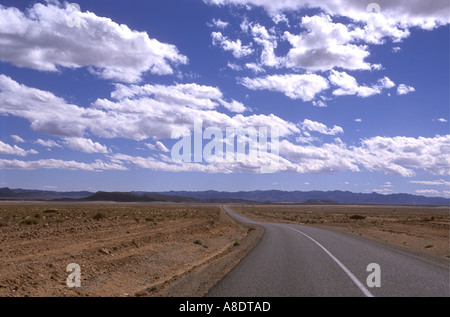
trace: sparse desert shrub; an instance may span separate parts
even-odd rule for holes
[[[30,218],[26,218],[20,221],[20,224],[25,225],[35,225],[39,223],[39,219],[38,219],[34,217],[28,217]]]
[[[157,286],[152,286],[147,289],[149,293],[150,292],[155,292],[159,290],[159,287]]]
[[[147,217],[146,216],[145,221],[154,221],[154,218],[152,217]]]
[[[97,212],[93,217],[93,219],[98,220],[105,218],[106,218],[106,215],[102,212]]]
[[[430,244],[428,245],[427,245],[423,248],[427,248],[425,249],[430,248],[434,247],[435,246]]]
[[[200,239],[196,239],[194,242],[194,244],[201,245],[203,244],[202,240]]]
[[[351,219],[358,220],[366,219],[365,218],[367,217],[360,215],[352,215],[348,217]]]
[[[233,245],[234,246],[239,246],[241,243],[239,239],[235,239],[235,241]]]
[[[44,210],[44,213],[59,213],[59,211],[55,209],[48,209]]]

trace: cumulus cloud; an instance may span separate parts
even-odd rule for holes
[[[92,163],[86,163],[74,161],[69,161],[54,159],[45,159],[33,161],[12,160],[0,159],[0,169],[30,170],[43,169],[50,169],[73,170],[79,170],[92,172],[96,171],[115,170],[127,170],[127,168],[116,163],[108,163],[98,160]]]
[[[238,65],[235,63],[228,62],[227,65],[227,67],[231,69],[232,70],[237,71],[241,71],[242,69],[243,68],[239,65]]]
[[[235,100],[230,101],[232,102],[227,102],[223,100],[219,100],[220,103],[227,109],[232,112],[241,113],[247,110],[247,109],[244,104]]]
[[[24,139],[17,135],[10,135],[11,138],[17,143],[24,143],[25,141]]]
[[[246,87],[253,90],[266,90],[282,92],[291,99],[301,99],[304,101],[310,101],[314,99],[315,95],[328,88],[328,83],[326,79],[321,76],[314,74],[289,74],[285,75],[274,75],[257,78],[251,78],[245,77],[238,82]]]
[[[229,24],[230,23],[220,20],[222,19],[217,19],[213,18],[210,23],[209,21],[207,24],[210,27],[214,27],[222,30],[226,28]]]
[[[223,50],[227,51],[231,51],[234,57],[237,58],[241,58],[249,55],[253,53],[253,48],[252,50],[251,44],[246,46],[247,45],[243,45],[240,39],[233,41],[224,36],[223,36],[221,32],[214,32],[211,34],[212,38],[213,44],[216,45],[220,46]]]
[[[443,123],[449,122],[448,121],[448,120],[443,118],[439,118],[439,119],[436,120]]]
[[[325,124],[314,121],[307,119],[306,119],[299,125],[301,126],[303,130],[307,130],[311,132],[316,132],[327,135],[335,135],[340,133],[344,133],[344,131],[341,127],[334,125],[333,128],[328,128]]]
[[[352,33],[348,30],[347,26],[341,23],[333,23],[330,16],[327,15],[311,16],[302,17],[302,26],[308,30],[296,35],[285,31],[284,37],[288,40],[292,47],[287,55],[287,64],[293,67],[297,67],[313,71],[325,71],[338,67],[350,70],[370,70],[372,65],[364,60],[370,55],[367,46],[363,45],[351,44],[353,37]]]
[[[262,7],[272,16],[283,11],[296,11],[303,8],[318,8],[329,14],[342,16],[350,18],[356,21],[366,21],[374,16],[381,15],[389,22],[389,25],[401,27],[410,27],[415,26],[427,29],[431,29],[440,25],[449,23],[450,19],[448,12],[448,1],[444,0],[437,0],[425,6],[422,0],[399,1],[379,0],[378,2],[381,8],[381,14],[374,14],[366,10],[367,4],[357,0],[326,0],[322,1],[304,0],[288,0],[284,1],[262,0],[203,0],[207,3],[217,5],[253,5]]]
[[[25,150],[15,145],[12,146],[1,141],[0,142],[0,154],[14,155],[19,156],[26,156],[30,154],[38,154],[38,152],[37,151],[32,149],[30,150]]]
[[[450,135],[430,137],[384,137],[378,136],[361,140],[360,144],[347,145],[336,137],[333,143],[307,144],[315,138],[311,134],[317,133],[332,136],[343,133],[343,129],[336,125],[329,127],[322,123],[306,119],[297,125],[274,115],[249,115],[237,114],[232,116],[219,112],[214,108],[224,104],[223,94],[218,88],[193,84],[179,84],[170,86],[156,85],[116,85],[110,99],[98,99],[87,108],[71,104],[49,92],[21,85],[5,75],[0,75],[0,113],[24,118],[31,123],[31,128],[40,133],[60,137],[60,142],[39,140],[35,143],[48,147],[64,145],[83,152],[104,154],[111,160],[86,163],[50,159],[34,161],[0,160],[0,168],[19,169],[58,168],[88,170],[126,169],[128,164],[147,168],[178,171],[232,172],[239,171],[258,172],[261,164],[277,160],[279,171],[298,173],[335,173],[341,171],[359,171],[363,169],[389,174],[410,177],[419,172],[434,175],[450,175]],[[156,158],[139,158],[108,153],[107,147],[90,139],[89,135],[105,138],[126,138],[136,140],[154,139],[154,148],[165,151],[161,140],[171,138],[173,131],[192,131],[195,120],[202,121],[204,127],[216,127],[224,131],[228,128],[266,127],[278,130],[280,138],[280,156],[276,157],[270,153],[255,161],[236,164],[224,162],[213,162],[209,164],[175,164],[167,155]],[[291,78],[269,76],[258,86],[252,88],[278,90],[294,97],[311,99],[328,84],[325,78],[313,74],[295,75]],[[25,156],[34,152],[1,142],[1,153]],[[323,81],[323,85],[306,92],[309,84]],[[307,86],[296,81],[297,88],[289,79],[298,79]],[[294,144],[289,140],[296,139],[306,144]],[[389,86],[387,79],[382,85]],[[242,107],[237,101],[235,107]]]
[[[350,147],[352,153],[357,161],[369,170],[381,172],[385,174],[391,174],[410,177],[415,175],[415,169],[421,169],[431,174],[438,175],[450,175],[450,158],[448,154],[450,150],[450,135],[438,136],[431,138],[420,137],[416,138],[396,136],[397,137],[381,137],[379,136],[363,140],[361,147]]]
[[[251,70],[252,72],[256,74],[260,73],[264,73],[265,71],[263,67],[262,66],[255,63],[246,63],[245,66],[246,68]]]
[[[274,15],[273,14],[272,19],[275,24],[284,23],[289,27],[289,20],[286,16],[286,15],[282,13],[278,13]]]
[[[58,148],[62,148],[62,146],[56,142],[52,140],[47,140],[37,139],[35,142],[35,143],[48,148],[56,147]]]
[[[162,142],[158,141],[154,144],[147,143],[145,144],[149,149],[154,150],[165,152],[170,152],[170,151]]]
[[[340,88],[334,90],[333,94],[338,96],[345,95],[354,95],[365,98],[376,94],[380,94],[383,89],[389,89],[395,86],[395,85],[388,77],[384,77],[378,80],[378,82],[370,87],[361,85],[358,84],[356,80],[353,76],[349,75],[345,72],[341,72],[333,70],[331,70],[328,78],[331,83]]]
[[[404,84],[400,84],[397,88],[397,94],[400,95],[404,95],[415,91],[415,88],[411,86],[408,86]]]
[[[118,100],[125,99],[133,99],[138,97],[151,96],[155,100],[168,105],[182,105],[190,108],[205,109],[213,109],[217,107],[219,101],[222,97],[222,92],[218,89],[219,88],[191,83],[193,84],[178,84],[170,86],[160,85],[152,85],[148,84],[143,86],[131,85],[125,85],[119,84],[115,85],[115,89],[111,95],[113,98]]]
[[[95,142],[90,139],[78,137],[74,137],[72,138],[65,138],[65,139],[64,143],[68,146],[67,147],[73,150],[88,153],[107,153],[109,152],[107,147],[97,142]]]
[[[318,107],[327,107],[327,105],[324,101],[320,100],[316,101],[312,101],[313,106]]]
[[[272,67],[278,67],[282,66],[284,62],[283,58],[276,57],[275,50],[278,46],[277,41],[277,36],[271,33],[274,32],[269,31],[263,26],[258,23],[254,24],[249,22],[249,28],[251,33],[253,37],[253,41],[262,47],[260,58],[260,63],[265,66]]]
[[[286,171],[298,173],[318,173],[333,174],[342,171],[350,170],[355,172],[360,170],[358,166],[345,145],[339,142],[322,144],[322,146],[306,145],[300,145],[294,144],[285,139],[280,142],[280,153],[291,163],[285,167]]]
[[[49,92],[25,86],[18,83],[5,75],[0,75],[0,114],[8,114],[27,119],[31,124],[32,129],[42,134],[47,134],[64,138],[82,138],[89,133],[102,138],[111,138],[120,137],[137,140],[170,138],[174,129],[191,129],[195,120],[202,120],[205,126],[214,126],[222,128],[233,127],[263,126],[277,128],[282,136],[289,135],[299,131],[295,124],[285,121],[274,115],[257,115],[245,116],[238,114],[232,117],[209,108],[216,107],[223,102],[233,110],[242,110],[242,105],[237,102],[227,102],[222,100],[222,94],[219,89],[213,87],[190,84],[170,86],[155,86],[151,85],[137,86],[117,85],[112,94],[112,100],[106,99],[98,99],[88,108],[71,104]]]
[[[80,27],[69,27],[66,20],[68,12],[63,6],[53,1],[46,4],[36,3],[24,12],[12,7],[7,7],[0,5],[0,41],[2,48],[0,52],[0,60],[8,62],[20,67],[25,67],[43,71],[55,72],[62,68],[77,68],[86,67],[92,72],[103,78],[125,82],[138,82],[145,72],[161,75],[173,74],[173,65],[186,64],[188,60],[186,56],[180,54],[175,46],[150,38],[147,33],[132,30],[126,25],[117,23],[108,18],[98,16],[91,12],[77,12],[80,23]]]

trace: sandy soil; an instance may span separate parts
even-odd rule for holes
[[[322,226],[362,236],[379,240],[418,251],[443,257],[450,258],[450,207],[420,207],[398,206],[316,206],[274,206],[233,206],[232,209],[253,219],[272,222],[284,222]]]
[[[0,202],[0,296],[201,296],[216,282],[222,278],[251,248],[260,231],[235,222],[228,217],[219,206],[116,204],[61,204],[37,203],[16,203]],[[78,263],[81,268],[81,288],[70,288],[65,284],[69,273],[66,269],[69,263]],[[192,278],[187,284],[188,277]]]

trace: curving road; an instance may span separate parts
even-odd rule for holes
[[[241,216],[224,207],[225,211],[234,218],[243,222],[261,225],[265,230],[264,235],[254,249],[217,284],[211,289],[207,296],[234,297],[264,297],[341,296],[349,297],[358,296],[450,296],[450,278],[449,261],[423,258],[390,247],[385,244],[335,231],[302,225],[275,223],[260,223]],[[368,277],[373,271],[367,271],[367,266],[371,263],[377,263],[380,267],[380,287],[368,287],[367,282]]]

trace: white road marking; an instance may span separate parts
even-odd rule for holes
[[[318,242],[308,235],[299,230],[298,230],[286,225],[283,225],[283,226],[295,231],[305,236],[315,243],[337,263],[351,279],[358,287],[364,294],[365,296],[370,297],[374,297],[374,296],[355,276],[348,268],[337,259],[334,255]]]

